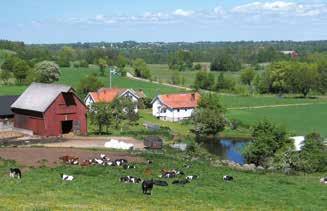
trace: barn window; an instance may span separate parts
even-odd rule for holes
[[[69,106],[76,105],[74,97],[72,93],[63,93],[63,96],[66,106]]]

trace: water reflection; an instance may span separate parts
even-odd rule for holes
[[[208,139],[204,140],[201,140],[204,146],[209,152],[218,156],[222,159],[226,160],[230,160],[236,162],[240,164],[244,164],[245,162],[244,158],[241,153],[242,150],[248,141],[242,141],[236,140],[238,141],[223,139],[222,140],[216,139]]]

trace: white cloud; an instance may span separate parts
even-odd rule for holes
[[[301,9],[304,7],[302,6],[304,5],[293,2],[280,1],[277,1],[273,2],[255,2],[247,4],[237,6],[232,9],[233,12],[249,13],[253,12],[268,11],[276,11],[274,12],[283,11],[287,11]]]
[[[194,11],[190,10],[176,9],[178,10],[176,10],[172,13],[176,16],[188,17],[193,15],[194,13]]]

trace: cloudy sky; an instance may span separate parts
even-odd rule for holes
[[[266,40],[327,40],[327,0],[287,0],[283,1],[224,0],[87,0],[1,0],[0,27],[0,39],[19,40],[29,43],[54,43],[106,41],[113,42],[128,40],[143,41],[211,41]]]

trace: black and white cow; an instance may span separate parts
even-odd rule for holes
[[[114,162],[116,166],[120,166],[124,164],[127,164],[129,162],[125,159],[116,159]]]
[[[234,178],[232,176],[226,175],[224,177],[223,175],[223,180],[226,181],[232,181]]]
[[[154,181],[152,180],[146,180],[142,182],[142,188],[143,194],[147,194],[150,195],[152,194],[153,184],[154,186]]]
[[[72,176],[61,173],[60,176],[62,180],[67,181],[73,181],[74,179],[74,177]]]
[[[9,176],[13,178],[16,178],[21,179],[22,175],[21,170],[18,168],[10,168]]]
[[[327,177],[322,178],[320,179],[320,183],[325,184],[327,184]]]
[[[135,169],[136,168],[135,165],[131,165],[125,164],[123,166],[124,169]]]
[[[196,175],[189,175],[188,177],[187,175],[185,179],[189,180],[190,181],[191,181],[198,178],[198,176]]]
[[[175,172],[165,172],[161,175],[160,176],[160,177],[165,178],[175,178],[177,176]]]
[[[121,177],[120,180],[121,182],[128,183],[132,183],[137,184],[142,182],[142,179],[138,178],[139,177],[127,176],[123,176],[125,177]]]

